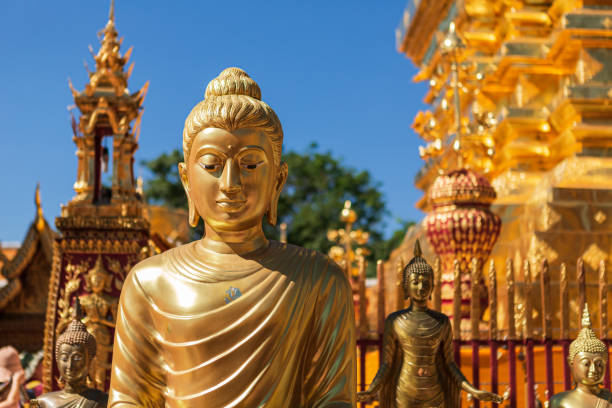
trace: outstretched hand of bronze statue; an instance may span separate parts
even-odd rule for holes
[[[357,402],[360,403],[364,403],[369,404],[374,401],[376,397],[375,393],[364,391],[365,392],[361,392],[357,393]]]
[[[465,387],[464,389],[474,397],[480,401],[487,402],[493,402],[499,404],[503,402],[503,397],[494,393],[482,390],[474,389],[474,391],[468,391]]]

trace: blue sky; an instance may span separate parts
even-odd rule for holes
[[[120,36],[124,36],[122,51],[134,46],[132,57],[135,67],[129,84],[133,92],[150,80],[136,161],[148,159],[180,146],[183,123],[190,109],[202,99],[206,83],[227,66],[242,67],[261,85],[263,98],[277,113],[283,125],[286,149],[303,150],[312,142],[342,158],[344,163],[356,169],[367,169],[380,182],[391,214],[387,220],[389,234],[396,226],[394,219],[418,220],[423,216],[413,207],[422,194],[413,186],[413,177],[422,163],[416,151],[420,141],[410,127],[414,116],[423,106],[426,85],[411,82],[417,70],[410,61],[396,51],[394,33],[405,6],[405,0],[371,1],[164,1],[116,0],[116,23]],[[96,34],[107,22],[109,0],[65,0],[59,1],[5,0],[0,8],[1,63],[0,120],[2,130],[0,156],[0,185],[3,193],[0,202],[0,241],[21,241],[35,213],[33,198],[36,183],[40,181],[44,212],[50,223],[59,213],[60,204],[72,199],[77,163],[67,107],[73,103],[67,82],[69,76],[77,89],[83,89],[87,76],[82,61],[95,66],[87,48],[90,43],[96,52],[99,46]],[[136,164],[135,173],[147,176]]]

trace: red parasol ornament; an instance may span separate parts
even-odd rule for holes
[[[461,272],[462,300],[462,318],[470,318],[469,307],[471,283],[470,266],[472,259],[477,258],[482,266],[486,261],[500,233],[501,221],[499,216],[490,211],[490,207],[496,196],[495,191],[487,179],[470,169],[462,168],[440,176],[434,182],[429,191],[429,202],[433,209],[424,220],[428,239],[435,251],[441,257],[442,275],[442,303],[443,311],[452,312],[454,260],[458,260]],[[486,290],[482,290],[484,305],[486,307]],[[479,284],[484,285],[484,281],[480,279]]]

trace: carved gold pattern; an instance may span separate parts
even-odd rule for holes
[[[546,259],[550,263],[554,262],[558,258],[559,254],[549,245],[544,241],[538,238],[534,235],[532,237],[529,249],[527,253],[527,257],[529,261],[532,265],[539,265]]]
[[[91,364],[90,375],[93,387],[103,391],[105,390],[107,379],[107,372],[111,369],[110,358],[112,352],[113,334],[110,328],[114,330],[118,306],[118,298],[110,295],[115,275],[108,272],[104,267],[102,261],[102,256],[98,255],[94,267],[89,270],[85,278],[85,288],[88,293],[79,296],[85,315],[84,322],[88,330],[96,339],[97,348],[95,357]]]
[[[542,231],[547,231],[553,226],[561,220],[561,216],[548,204],[544,206],[542,213],[542,217],[540,219],[540,227]]]
[[[592,243],[582,255],[583,260],[593,269],[597,271],[600,261],[607,261],[608,256],[596,243]]]
[[[598,224],[602,224],[607,218],[607,216],[600,210],[595,214],[593,218]]]
[[[72,320],[72,303],[73,295],[81,288],[81,278],[86,271],[90,269],[91,264],[88,260],[84,260],[77,264],[72,263],[69,256],[67,256],[68,262],[64,270],[65,272],[65,285],[60,289],[58,303],[57,302],[58,312],[58,322],[55,331],[55,335],[58,337]]]

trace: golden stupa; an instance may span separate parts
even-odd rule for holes
[[[413,127],[425,143],[418,151],[425,162],[414,182],[425,194],[416,206],[427,212],[431,210],[428,200],[434,181],[439,175],[464,166],[485,175],[495,189],[497,196],[490,209],[502,219],[501,232],[490,256],[503,272],[503,263],[507,257],[513,257],[519,265],[528,259],[536,275],[543,258],[547,259],[553,271],[558,271],[561,263],[567,263],[569,276],[575,276],[576,258],[583,257],[588,281],[596,283],[598,263],[602,260],[609,266],[612,253],[612,3],[592,0],[469,0],[461,1],[442,0],[437,1],[410,1],[397,32],[397,48],[420,68],[414,81],[429,81],[429,90],[424,99],[431,107],[414,118]],[[459,51],[457,83],[453,81],[450,63],[440,48],[451,23],[465,46]],[[388,264],[392,269],[401,257],[408,259],[415,238],[425,235],[424,224],[408,232],[402,246],[392,254]],[[461,123],[461,156],[456,152],[456,119]],[[597,296],[595,285],[588,289],[589,296]],[[432,249],[425,246],[424,253],[433,255]]]

